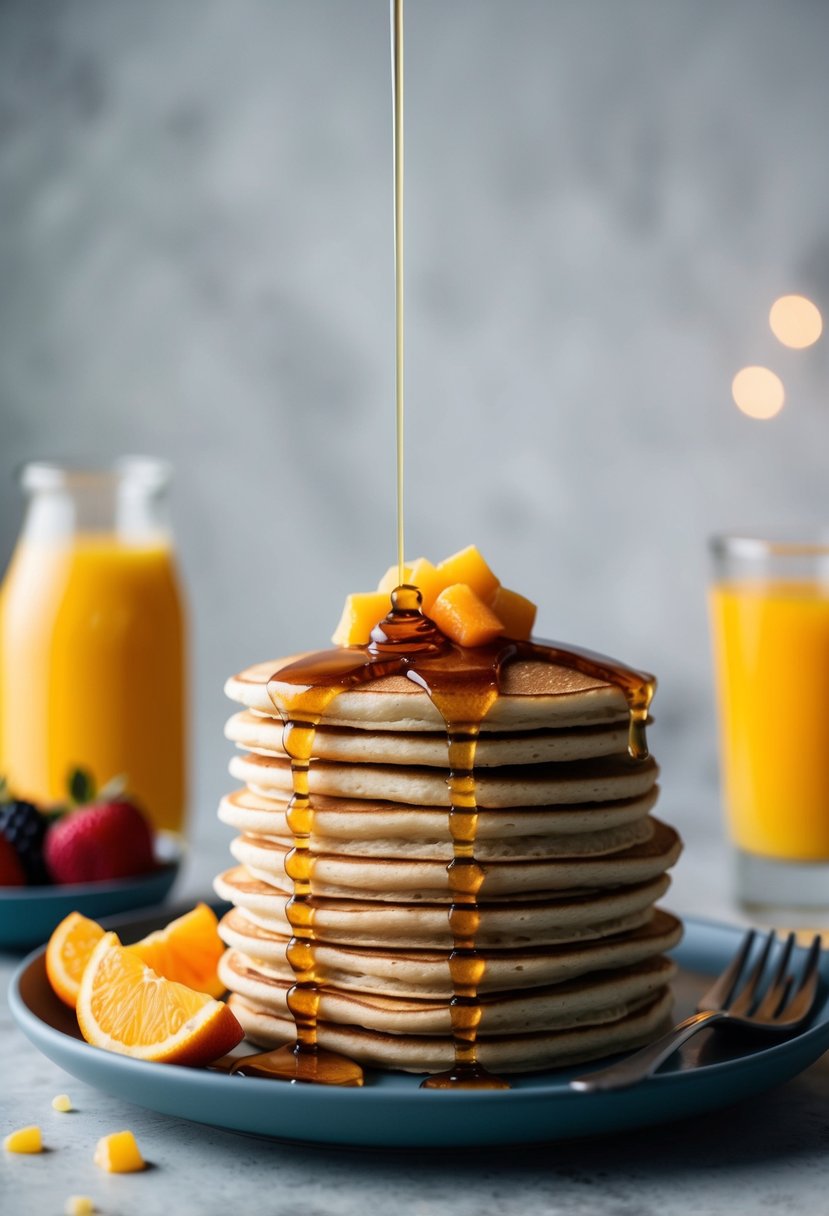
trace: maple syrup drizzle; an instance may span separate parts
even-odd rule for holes
[[[448,821],[453,847],[453,858],[447,868],[450,891],[449,926],[454,940],[448,963],[453,992],[450,1008],[454,1056],[452,1069],[424,1079],[421,1088],[509,1088],[508,1083],[489,1073],[477,1060],[477,1038],[482,1012],[478,994],[486,969],[485,959],[477,950],[476,939],[480,921],[478,895],[486,874],[475,855],[478,816],[473,762],[481,724],[498,696],[498,677],[501,665],[513,651],[510,643],[504,643],[495,655],[480,656],[480,663],[469,661],[468,654],[457,667],[445,662],[434,669],[428,664],[412,669],[408,675],[423,687],[443,717],[447,733],[450,805]]]
[[[656,681],[654,677],[619,664],[616,660],[587,649],[563,645],[554,641],[517,642],[516,658],[542,658],[549,662],[577,671],[588,677],[602,680],[620,688],[626,699],[629,715],[628,752],[633,760],[646,760],[649,755],[646,733],[646,727],[650,708],[656,688]]]
[[[396,441],[397,534],[398,584],[405,584],[404,561],[404,307],[404,122],[403,114],[404,90],[403,0],[390,0],[391,54],[391,69],[393,112],[393,165],[395,312],[395,373]]]
[[[317,1025],[320,997],[314,950],[313,904],[311,883],[313,864],[311,846],[313,830],[313,810],[309,787],[309,775],[316,729],[324,710],[339,690],[335,684],[306,690],[301,689],[280,709],[284,717],[283,744],[291,763],[292,793],[286,812],[288,826],[293,836],[293,847],[285,858],[284,869],[292,884],[292,894],[285,907],[292,934],[286,950],[286,957],[294,974],[294,982],[286,994],[287,1005],[296,1027],[296,1042],[275,1050],[243,1058],[230,1069],[232,1073],[281,1079],[293,1082],[310,1082],[349,1087],[362,1086],[363,1070],[357,1063],[339,1054],[318,1048]]]

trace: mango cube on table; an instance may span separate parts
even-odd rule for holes
[[[93,1159],[95,1164],[107,1172],[120,1173],[136,1172],[145,1169],[145,1163],[132,1132],[127,1129],[102,1137],[98,1142]]]
[[[8,1152],[20,1154],[36,1154],[43,1151],[42,1136],[41,1129],[35,1125],[30,1125],[18,1129],[10,1133],[4,1138],[3,1147]]]

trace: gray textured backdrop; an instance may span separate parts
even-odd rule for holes
[[[828,5],[819,0],[410,0],[407,6],[408,552],[439,558],[474,539],[504,580],[540,601],[539,632],[608,651],[660,674],[656,743],[667,791],[699,789],[665,813],[678,820],[715,813],[713,733],[704,597],[706,534],[724,526],[827,518],[827,342],[801,353],[786,351],[768,333],[767,310],[777,294],[802,290],[829,310]],[[370,586],[394,558],[392,276],[388,34],[386,0],[4,0],[0,23],[0,564],[9,555],[21,516],[12,470],[32,454],[95,459],[126,452],[163,453],[176,464],[176,525],[194,619],[198,818],[206,825],[227,782],[222,678],[245,663],[328,641],[346,591]],[[789,404],[772,423],[749,422],[730,404],[730,379],[742,364],[771,365],[785,379]]]

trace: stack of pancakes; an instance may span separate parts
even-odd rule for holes
[[[499,696],[483,724],[474,762],[479,815],[475,855],[484,870],[476,946],[486,965],[479,989],[482,1008],[477,1057],[490,1071],[522,1071],[574,1063],[640,1044],[658,1033],[670,1018],[672,963],[663,956],[681,937],[679,921],[655,907],[681,848],[676,832],[652,817],[658,769],[652,760],[634,761],[628,755],[628,707],[619,687],[546,662],[521,660],[504,669]],[[446,865],[452,860],[445,724],[424,690],[397,674],[343,692],[334,700],[316,734],[310,784],[313,805],[312,890],[315,971],[320,985],[318,1042],[369,1065],[421,1073],[452,1067],[449,884]],[[240,833],[229,846],[237,864],[215,880],[216,892],[234,905],[219,927],[228,948],[220,965],[231,1007],[252,1041],[267,1047],[294,1040],[294,1025],[285,1000],[294,977],[285,955],[291,932],[284,908],[293,888],[283,863],[294,842],[285,818],[292,787],[290,763],[282,747],[282,721],[268,695],[267,682],[292,658],[251,668],[227,682],[226,693],[244,708],[230,719],[226,733],[243,751],[229,766],[244,786],[222,800],[218,816]]]

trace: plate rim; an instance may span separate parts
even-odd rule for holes
[[[58,883],[16,887],[0,887],[0,907],[5,903],[42,902],[46,903],[57,902],[63,898],[79,898],[89,895],[104,895],[118,893],[136,887],[148,884],[180,868],[182,857],[158,864],[153,870],[119,879],[110,879],[93,882],[66,884]]]

